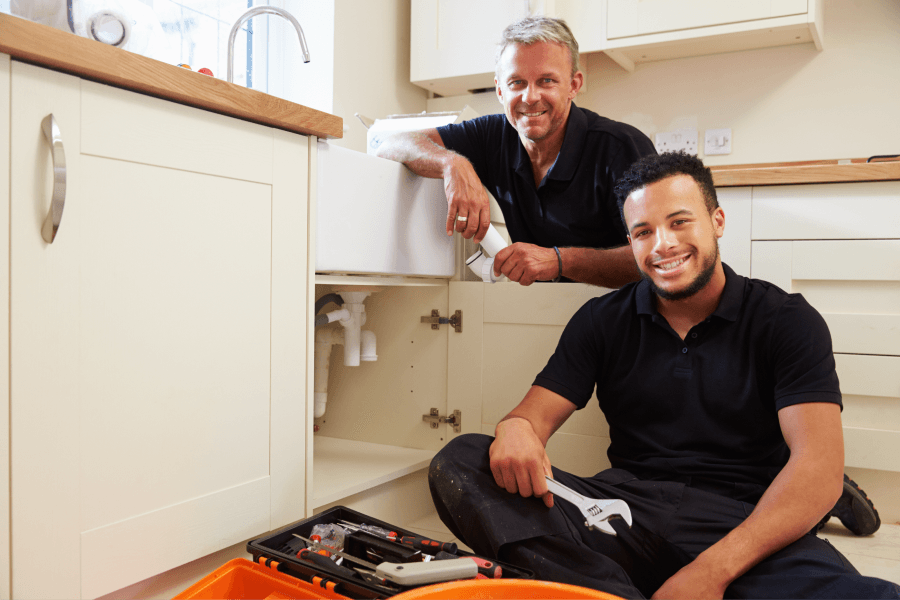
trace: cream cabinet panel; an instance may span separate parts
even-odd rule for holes
[[[843,240],[845,241],[795,242],[793,247],[792,270],[794,279],[813,280],[886,281],[900,282],[900,240]]]
[[[608,0],[607,32],[610,39],[679,30],[706,27],[793,15],[803,14],[807,13],[807,0],[685,0],[675,3],[668,0]]]
[[[722,261],[729,265],[738,274],[749,277],[751,270],[751,188],[726,188],[716,190],[719,203],[725,214],[725,228],[723,237],[718,242]]]
[[[822,50],[822,34],[824,29],[822,0],[687,0],[683,2],[671,2],[667,0],[608,0],[607,20],[600,26],[606,34],[602,50],[625,69],[631,71],[637,63],[795,44],[813,43],[818,50]]]
[[[12,198],[10,237],[10,346],[12,457],[12,596],[19,598],[71,598],[103,595],[302,517],[305,511],[306,268],[308,138],[206,114],[13,61],[12,66]],[[66,204],[57,237],[50,245],[41,238],[41,224],[47,211],[52,169],[40,122],[52,112],[66,147]],[[261,155],[270,162],[265,169],[250,155],[245,166],[232,159],[229,174],[179,149],[201,147],[210,139]],[[48,539],[54,542],[53,577],[47,577],[46,555]]]
[[[799,293],[822,314],[830,330],[844,403],[845,462],[847,466],[894,472],[900,471],[897,450],[900,446],[900,305],[900,274],[895,263],[899,248],[896,240],[752,241],[753,277],[769,281],[790,292]],[[795,195],[813,202],[804,188],[813,186],[793,186],[787,189],[773,190],[771,197],[781,194],[787,205]],[[830,229],[833,221],[817,212],[812,224],[802,230],[813,236]],[[864,184],[872,186],[873,195],[878,197],[885,188],[879,184]],[[753,218],[756,235],[757,196],[754,188]],[[861,199],[854,197],[845,204],[836,203],[846,208]],[[855,190],[865,203],[865,187]],[[817,229],[814,222],[827,220],[827,224]],[[783,208],[772,202],[766,209]],[[814,186],[825,190],[829,186]],[[825,201],[833,196],[828,192]],[[896,502],[889,509],[896,510]],[[891,499],[878,499],[884,503]]]
[[[474,89],[493,88],[496,48],[504,29],[511,23],[528,14],[545,14],[553,0],[494,0],[487,2],[476,0],[411,0],[410,81],[428,90],[445,96],[466,94]]]
[[[9,369],[3,369],[0,373],[0,431],[5,434],[5,441],[0,443],[0,598],[10,598],[10,501],[9,408]],[[10,92],[11,62],[8,55],[0,54],[0,231],[9,232],[9,214],[10,164],[9,160]],[[0,243],[0,312],[8,315],[9,303],[9,243]],[[1,320],[0,325],[0,362],[8,365],[9,339],[9,320]]]
[[[752,224],[753,240],[894,239],[900,238],[900,181],[876,182],[759,187],[753,188],[753,207]]]
[[[863,355],[838,354],[835,357],[842,393],[847,394],[893,398],[897,398],[900,405],[900,357]]]
[[[83,110],[82,117],[84,125],[81,151],[86,154],[263,183],[271,184],[273,173],[273,138],[271,129],[240,120],[97,83],[84,81],[82,85]],[[140,118],[127,119],[110,118],[110,115],[133,114],[139,110]],[[234,143],[238,137],[242,143]]]

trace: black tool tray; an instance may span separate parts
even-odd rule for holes
[[[321,568],[296,556],[296,550],[291,551],[287,544],[293,540],[299,540],[292,534],[297,534],[308,538],[314,525],[336,523],[345,520],[355,524],[375,525],[405,535],[416,535],[416,533],[393,525],[342,506],[337,506],[317,514],[304,521],[286,527],[264,537],[247,542],[247,551],[253,556],[254,562],[260,562],[295,577],[324,586],[330,581],[337,585],[332,587],[335,592],[353,598],[386,598],[411,588],[391,589],[366,582],[360,577],[349,578],[335,574],[327,573]],[[503,578],[532,579],[534,573],[499,561],[494,561],[502,568]],[[460,557],[473,555],[460,549],[457,553]],[[341,564],[348,567],[352,564],[345,559]],[[373,562],[364,556],[359,557]]]

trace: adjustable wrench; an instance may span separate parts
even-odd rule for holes
[[[632,522],[632,518],[630,510],[626,502],[618,499],[608,500],[586,498],[546,475],[547,482],[549,491],[575,505],[585,517],[585,526],[592,530],[595,526],[606,534],[617,535],[608,521],[611,517],[623,518],[630,528]]]

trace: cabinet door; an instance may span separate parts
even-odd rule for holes
[[[9,212],[9,133],[10,115],[9,108],[10,86],[10,59],[8,55],[0,54],[0,314],[8,314],[9,302],[8,274],[9,258],[8,252]],[[0,372],[0,432],[7,433],[6,442],[0,443],[0,598],[10,598],[10,549],[9,458],[9,370],[5,369]],[[4,320],[0,325],[0,364],[8,364],[9,334],[9,320]]]
[[[495,52],[502,32],[510,23],[530,13],[531,8],[528,0],[494,0],[487,2],[476,0],[454,0],[450,2],[435,0],[413,0],[411,8],[411,61],[410,78],[412,82],[442,95],[464,94],[473,89],[493,86]]]
[[[493,435],[496,424],[523,399],[537,374],[543,369],[554,350],[568,320],[586,301],[610,290],[583,284],[536,284],[526,287],[511,283],[450,282],[450,310],[463,309],[464,326],[462,335],[449,334],[448,411],[462,410],[463,433],[477,432]],[[550,440],[547,451],[554,465],[581,475],[592,475],[609,466],[605,455],[609,443],[607,423],[595,399],[584,409],[574,414]]]
[[[806,13],[808,0],[684,0],[676,3],[665,0],[608,0],[608,10],[607,33],[609,39],[704,27]]]
[[[273,174],[276,149],[292,146],[269,129],[100,85],[13,62],[12,125],[11,306],[13,597],[96,597],[272,529],[274,516],[284,524],[285,495],[294,497],[293,519],[303,516],[303,473],[277,472],[273,449],[281,446],[274,422],[289,401],[303,406],[305,321],[287,318],[283,298],[295,300],[294,310],[305,316],[305,211],[289,207],[291,202],[305,207],[305,196],[290,198]],[[52,169],[40,122],[50,112],[56,117],[66,149],[67,195],[60,229],[52,245],[40,238],[41,223],[47,210]],[[300,340],[298,376],[283,377],[280,354],[298,356],[283,336],[292,334]],[[300,241],[298,258],[281,263],[272,254],[285,248],[285,228]],[[296,411],[297,462],[302,465],[303,407]],[[302,138],[286,151],[306,169]],[[52,539],[54,576],[47,577],[47,542]],[[300,284],[284,287],[284,271],[291,270]],[[306,190],[305,174],[296,188]]]

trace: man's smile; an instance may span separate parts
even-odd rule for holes
[[[691,254],[687,254],[674,258],[664,259],[653,263],[652,265],[655,270],[667,274],[672,274],[676,273],[676,269],[681,266],[690,258]]]

